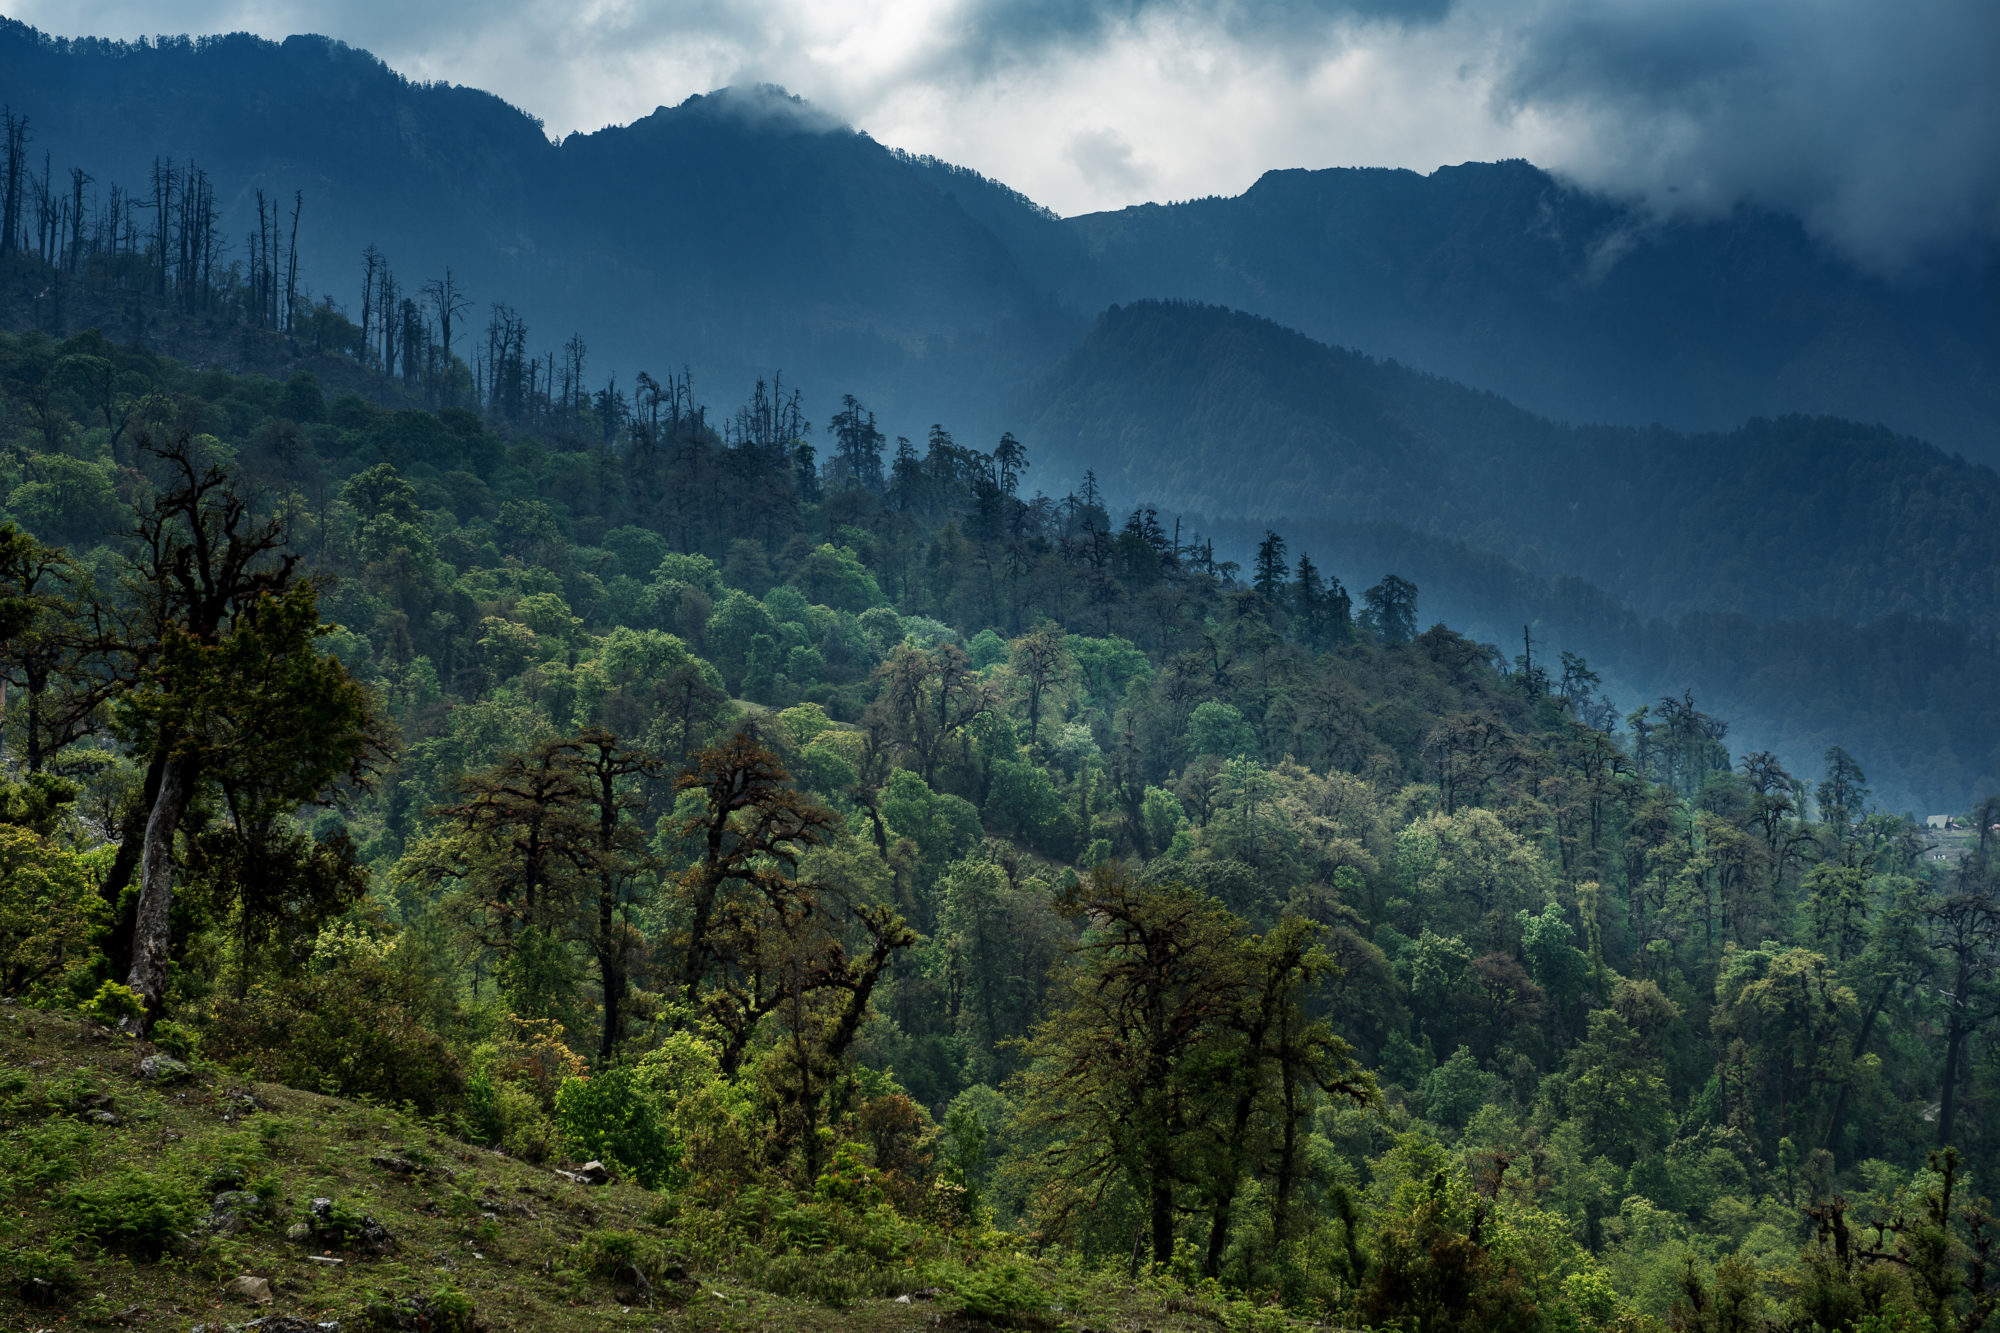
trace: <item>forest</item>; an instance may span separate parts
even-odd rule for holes
[[[405,1109],[442,1134],[533,1164],[595,1159],[676,1205],[657,1227],[679,1237],[723,1217],[751,1254],[809,1256],[890,1291],[910,1253],[1011,1249],[1222,1291],[1261,1308],[1373,1327],[1985,1328],[1996,1304],[1977,1164],[1995,1153],[2000,916],[1988,847],[2000,796],[1966,812],[1962,861],[1871,800],[1863,767],[1836,745],[1812,774],[1729,746],[1729,725],[1685,693],[1626,710],[1582,657],[1525,637],[1517,654],[1420,621],[1420,588],[1400,575],[1327,570],[1265,529],[1246,569],[1148,507],[1114,515],[1095,481],[1051,498],[1019,440],[891,439],[852,395],[818,414],[776,373],[733,413],[710,413],[687,372],[596,381],[582,337],[536,352],[518,310],[475,304],[452,273],[407,286],[371,246],[353,313],[298,282],[301,197],[258,201],[247,245],[224,237],[207,173],[161,161],[142,196],[26,171],[25,123],[6,114],[0,285],[21,328],[105,327],[314,364],[282,378],[195,369],[98,333],[0,335],[0,673],[6,700],[0,991],[31,1008],[79,1014],[195,1067]],[[1536,418],[1306,345],[1260,368],[1306,380],[1376,446],[1420,457],[1425,414],[1533,434]],[[12,1250],[18,1297],[103,1235],[90,1191],[44,1160],[28,1083],[11,1083],[5,1191],[50,1228]],[[1232,364],[1186,330],[1246,325],[1200,308],[1144,307],[1121,317],[1156,344],[1126,365]],[[1839,574],[1832,596],[1986,596],[1943,552],[1937,568]],[[1699,494],[1652,543],[1695,560],[1738,515],[1699,529]],[[190,1226],[188,1183],[167,1170],[137,1195],[162,1228]],[[1065,406],[1168,432],[1099,381],[1070,384]],[[1936,526],[1954,496],[1933,482],[1868,521]],[[1032,1320],[1033,1299],[959,1275],[993,1312]]]
[[[204,259],[199,176],[172,177],[193,245],[56,246],[5,263],[150,319],[175,302],[227,341],[311,348],[360,391],[187,365],[103,335],[0,334],[0,677],[6,684],[0,984],[13,1014],[62,1013],[188,1070],[396,1108],[442,1140],[552,1167],[592,1160],[657,1200],[640,1230],[591,1232],[596,1261],[663,1291],[671,1255],[729,1255],[747,1281],[842,1301],[907,1292],[918,1261],[968,1317],[1060,1325],[1029,1271],[1168,1282],[1245,1320],[1411,1330],[1990,1330],[2000,1293],[1983,1190],[2000,1149],[2000,794],[1965,812],[1953,854],[1872,800],[1864,767],[1838,745],[1809,773],[1731,746],[1729,724],[1691,695],[1613,703],[1586,659],[1529,637],[1518,653],[1424,622],[1421,587],[1391,571],[1328,568],[1274,530],[1241,567],[1151,509],[1110,512],[1094,481],[1050,497],[1021,441],[890,436],[855,396],[816,406],[774,374],[733,411],[706,408],[684,372],[588,389],[583,341],[538,356],[505,306],[476,330],[451,277],[401,288],[372,251],[359,319],[290,291],[285,200],[244,265]],[[23,1067],[5,1073],[0,1164],[16,1299],[56,1299],[81,1264],[167,1262],[200,1211],[193,1163],[99,1184],[51,1086]]]
[[[1424,587],[1434,613],[1473,637],[1513,644],[1522,628],[1588,656],[1625,703],[1692,689],[1735,723],[1740,744],[1809,768],[1836,743],[1861,759],[1885,808],[1919,815],[1962,807],[2000,785],[1995,525],[2000,489],[1992,471],[1880,426],[1796,415],[1715,434],[1561,424],[1485,393],[1213,306],[1143,300],[1108,310],[1044,376],[1024,381],[1012,416],[996,418],[992,400],[1027,371],[998,335],[927,333],[920,380],[963,414],[870,403],[918,434],[932,421],[1006,420],[1035,447],[1046,489],[1065,490],[1091,468],[1120,510],[1148,503],[1197,523],[1240,562],[1269,525],[1342,568],[1396,569]],[[101,161],[69,166],[42,144],[64,130],[10,111],[0,164],[0,220],[24,260],[0,273],[0,326],[67,336],[92,328],[202,366],[320,374],[330,396],[353,390],[399,407],[469,404],[527,425],[529,400],[591,406],[595,430],[614,439],[639,395],[631,340],[529,324],[547,300],[478,278],[477,246],[435,265],[392,247],[360,246],[316,292],[305,278],[350,201],[320,193],[246,191],[217,164],[156,158],[122,181]],[[791,141],[772,179],[803,179],[797,153],[854,154],[962,202],[1017,247],[1035,248],[1011,227],[994,183],[840,137]],[[685,171],[716,169],[762,152],[720,99],[648,131]],[[858,360],[829,371],[835,344],[862,359],[868,341],[846,324],[839,340],[812,335],[810,393],[870,380]],[[687,333],[687,355],[712,364],[721,336],[708,313],[682,321],[647,306]],[[866,247],[845,236],[818,239],[824,271],[859,265]],[[942,277],[921,293],[857,275],[860,287],[935,305]],[[785,319],[827,306],[793,273]],[[897,241],[912,272],[939,269],[915,235]],[[871,177],[867,189],[915,217],[923,208]],[[397,397],[355,375],[365,363],[402,385]],[[1072,334],[1001,303],[1058,342]],[[708,309],[737,308],[742,291],[705,297]],[[706,372],[681,364],[663,394]],[[773,235],[769,245],[786,254],[805,240]],[[753,375],[722,379],[738,394]]]

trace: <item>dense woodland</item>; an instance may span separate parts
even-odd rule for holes
[[[890,438],[860,401],[811,405],[774,376],[735,411],[708,411],[684,375],[587,391],[582,343],[537,360],[504,309],[445,333],[449,278],[421,305],[368,261],[367,313],[283,301],[284,208],[262,269],[198,270],[219,319],[343,347],[403,381],[400,411],[319,384],[196,370],[94,334],[0,338],[0,675],[7,683],[0,990],[122,1024],[181,1057],[297,1086],[390,1102],[529,1162],[591,1157],[762,1244],[880,1265],[904,1231],[979,1237],[1134,1273],[1147,1266],[1350,1325],[1416,1329],[1986,1329],[2000,1297],[1981,1191],[2000,1146],[2000,892],[1988,836],[1939,861],[1914,826],[1874,807],[1863,767],[1837,746],[1812,773],[1731,749],[1728,725],[1692,697],[1609,701],[1588,662],[1551,644],[1502,650],[1422,622],[1420,588],[1390,572],[1324,568],[1273,531],[1241,569],[1151,512],[1109,513],[1093,487],[1047,497],[1020,442]],[[169,280],[144,245],[77,261],[101,287]],[[2000,796],[1965,818],[2000,825]]]
[[[1524,624],[1589,656],[1625,696],[1696,690],[1792,763],[1807,764],[1835,743],[1864,756],[1885,804],[1903,811],[1953,808],[2000,785],[2000,713],[1994,635],[2000,628],[2000,476],[1880,426],[1794,415],[1712,435],[1560,424],[1489,395],[1217,307],[1144,301],[1108,311],[1053,378],[1023,434],[1069,470],[1093,467],[1108,490],[1235,521],[1208,524],[1232,549],[1245,550],[1273,522],[1345,566],[1399,569],[1423,586],[1452,623],[1506,643]]]
[[[1739,737],[1805,768],[1836,743],[1861,758],[1885,807],[1918,815],[1959,807],[2000,785],[2000,711],[1996,711],[2000,478],[1884,428],[1798,416],[1713,435],[1561,425],[1486,394],[1215,307],[1144,301],[1108,311],[1006,417],[1036,449],[1049,490],[1095,468],[1108,496],[1192,515],[1239,561],[1268,524],[1342,568],[1403,570],[1442,617],[1475,637],[1513,644],[1521,627],[1590,657],[1623,700],[1693,690],[1735,721]],[[595,348],[564,328],[531,327],[522,310],[551,302],[467,277],[466,263],[427,263],[370,246],[314,291],[303,276],[348,202],[317,194],[246,192],[223,165],[156,158],[127,173],[95,161],[64,165],[63,129],[9,110],[0,161],[0,250],[20,257],[0,272],[0,324],[66,336],[94,327],[196,364],[288,374],[310,364],[332,397],[350,389],[390,406],[472,406],[517,429],[614,441],[642,399],[660,398],[659,411],[695,411],[685,366],[642,385],[630,374],[632,340]],[[1053,222],[963,171],[884,156],[881,170],[922,176],[925,197],[956,199],[1024,254]],[[694,175],[759,149],[718,103],[654,145]],[[1026,366],[993,340],[930,338],[925,383],[1012,382]],[[862,139],[786,140],[788,153],[883,154]],[[690,355],[709,354],[721,336],[706,316],[685,323]],[[822,368],[806,385],[815,394],[868,376]],[[886,411],[918,434],[938,415]],[[795,274],[796,311],[823,306]],[[226,201],[241,198],[250,217],[233,229]],[[806,179],[790,156],[771,179]],[[478,273],[476,245],[454,252]],[[1075,328],[1042,329],[1066,345]],[[897,199],[886,177],[869,190]]]

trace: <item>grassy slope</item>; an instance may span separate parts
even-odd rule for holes
[[[989,1328],[941,1299],[897,1303],[893,1294],[966,1275],[964,1264],[911,1256],[903,1276],[879,1271],[861,1282],[877,1292],[840,1303],[772,1292],[814,1286],[811,1255],[777,1259],[733,1237],[713,1213],[661,1207],[661,1197],[631,1184],[580,1187],[543,1168],[453,1140],[393,1111],[203,1070],[178,1084],[158,1085],[137,1074],[146,1048],[85,1020],[9,1005],[0,1012],[0,1251],[9,1271],[0,1299],[0,1330],[122,1326],[135,1321],[159,1330],[237,1324],[267,1314],[338,1320],[346,1333],[373,1326],[364,1311],[384,1299],[429,1295],[446,1282],[468,1297],[488,1330],[889,1330]],[[234,1162],[271,1201],[261,1221],[234,1237],[208,1236],[152,1263],[81,1238],[74,1245],[77,1287],[66,1309],[34,1308],[17,1298],[28,1252],[58,1246],[77,1227],[68,1192],[101,1187],[135,1167],[157,1180],[183,1183],[206,1212],[213,1172]],[[1028,1281],[1063,1306],[1022,1311],[1013,1325],[1113,1332],[1295,1326],[1271,1312],[1025,1260]],[[320,1195],[377,1219],[398,1242],[394,1253],[378,1258],[285,1234]],[[630,1234],[657,1286],[649,1304],[631,1282],[598,1272],[607,1230]],[[261,1310],[223,1290],[240,1273],[268,1278],[276,1301]],[[372,1160],[384,1156],[416,1161],[451,1174],[403,1179]],[[107,1096],[116,1125],[94,1122],[82,1100]]]

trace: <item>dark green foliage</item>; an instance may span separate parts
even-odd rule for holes
[[[672,1181],[681,1151],[658,1120],[653,1104],[634,1086],[632,1069],[617,1067],[600,1070],[590,1078],[567,1080],[558,1094],[556,1108],[557,1122],[572,1156],[579,1160],[594,1158],[622,1167],[647,1188],[660,1188]]]
[[[1452,1199],[1444,1178],[1438,1177],[1421,1200],[1385,1228],[1369,1269],[1361,1301],[1362,1316],[1373,1326],[1399,1326],[1424,1333],[1526,1333],[1540,1327],[1538,1309],[1524,1287],[1523,1277],[1492,1250],[1490,1239],[1481,1234],[1488,1221],[1485,1204]]]
[[[676,385],[640,413],[524,397],[519,416],[342,405],[290,438],[272,412],[293,386],[108,353],[121,375],[179,394],[244,474],[327,501],[252,573],[299,556],[299,575],[207,625],[103,657],[107,694],[5,796],[7,960],[60,958],[62,975],[7,984],[115,1025],[139,1008],[96,925],[149,821],[152,754],[199,755],[203,769],[163,846],[176,875],[161,1044],[198,1066],[178,1084],[0,1083],[0,1165],[11,1200],[78,1222],[67,1189],[106,1198],[155,1098],[184,1109],[213,1093],[203,1067],[395,1104],[529,1162],[599,1157],[624,1181],[673,1188],[657,1214],[762,1287],[840,1303],[929,1286],[988,1321],[1055,1319],[1044,1266],[905,1263],[927,1244],[1059,1245],[1085,1272],[1151,1265],[1348,1326],[1612,1333],[1673,1311],[1739,1328],[1975,1323],[1976,1182],[1921,1160],[1936,1139],[1983,1163],[1997,1142],[1992,807],[1929,836],[1871,804],[1877,769],[1842,750],[1800,781],[1768,750],[1742,755],[1711,699],[1683,690],[1626,713],[1602,698],[1600,672],[1535,625],[1507,654],[1417,615],[1418,566],[1290,561],[1275,537],[1250,576],[1145,508],[1116,519],[1094,487],[1055,503],[1022,498],[1019,448],[970,449],[939,427],[873,484],[829,469],[805,487],[769,391],[719,434]],[[579,1241],[560,1283],[642,1301],[674,1265],[644,1230]],[[76,610],[134,615],[162,605],[107,579],[125,536],[109,530],[58,562]],[[440,1178],[449,1147],[395,1150],[430,1199],[496,1249],[516,1215]],[[229,1152],[163,1173],[240,1189],[283,1128],[260,1108]],[[371,1241],[360,1194],[350,1193],[314,1217],[331,1242]],[[0,665],[27,663],[45,601],[0,626]],[[1836,1198],[1852,1201],[1848,1258],[1814,1229]],[[8,593],[51,549],[15,534]],[[42,428],[28,414],[7,438],[32,457]],[[10,758],[27,703],[9,693]]]
[[[195,1217],[200,1205],[191,1184],[168,1175],[129,1169],[94,1186],[74,1188],[65,1198],[82,1234],[145,1261],[157,1261]]]
[[[80,1291],[81,1279],[74,1261],[68,1254],[57,1251],[22,1247],[12,1250],[7,1257],[7,1267],[13,1292],[24,1305],[37,1308],[59,1307],[68,1304]]]
[[[419,983],[374,961],[358,958],[341,965],[257,983],[244,997],[218,1000],[205,1049],[212,1058],[244,1066],[261,1077],[346,1096],[367,1096],[393,1105],[408,1101],[427,1115],[452,1111],[464,1093],[464,1080],[457,1054],[419,1018],[429,1005]]]

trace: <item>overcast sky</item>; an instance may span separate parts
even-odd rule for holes
[[[127,37],[163,32],[323,33],[371,50],[406,75],[483,87],[542,117],[552,135],[626,122],[693,93],[751,80],[783,84],[890,144],[972,166],[1067,214],[1145,201],[1239,192],[1269,167],[1391,164],[1423,170],[1467,160],[1522,156],[1590,186],[1645,197],[1663,209],[1715,209],[1745,198],[1799,212],[1816,231],[1877,264],[1892,267],[1937,247],[2000,239],[2000,0],[942,0],[542,0],[0,0],[0,11],[55,34]]]

